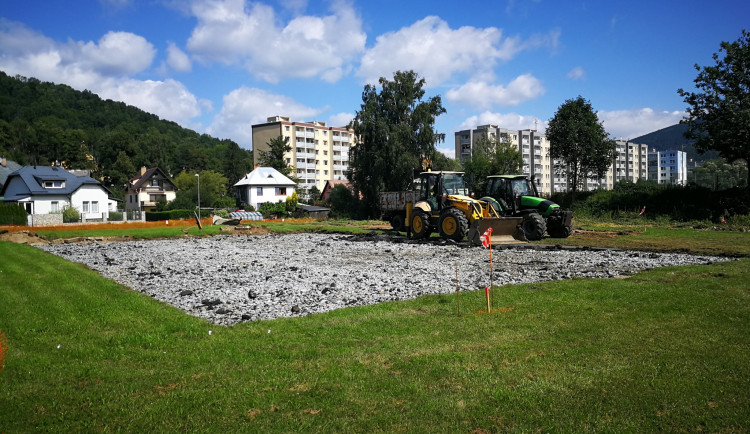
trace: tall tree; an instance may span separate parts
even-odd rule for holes
[[[434,156],[436,142],[443,136],[434,131],[435,118],[445,112],[440,96],[434,96],[423,102],[425,80],[420,78],[414,71],[397,71],[391,81],[383,77],[379,79],[380,90],[376,85],[367,84],[362,94],[362,105],[349,126],[354,130],[357,143],[351,150],[348,177],[354,188],[362,194],[367,214],[374,215],[378,207],[378,192],[390,190],[402,190],[410,186],[413,180],[413,171],[421,167],[425,159]]]
[[[563,163],[562,167],[556,166],[555,170],[567,173],[572,185],[573,198],[576,192],[584,183],[587,178],[603,178],[611,165],[616,152],[616,145],[614,141],[608,138],[608,134],[599,120],[589,101],[580,96],[574,99],[567,100],[558,109],[546,128],[546,135],[550,143],[550,157]]]
[[[289,144],[289,137],[280,136],[271,139],[266,143],[268,146],[268,151],[259,151],[259,162],[262,167],[271,167],[283,174],[288,176],[292,170],[284,157],[287,152],[291,151],[291,147]]]
[[[716,65],[703,67],[695,65],[698,75],[694,81],[698,92],[689,92],[678,88],[679,94],[689,106],[687,110],[688,116],[683,120],[688,126],[685,136],[696,140],[694,146],[700,152],[716,149],[729,163],[742,159],[750,164],[750,33],[744,29],[740,38],[734,42],[721,42],[719,51],[724,53],[722,58],[719,53],[712,54]],[[750,193],[750,172],[748,172],[747,187]]]

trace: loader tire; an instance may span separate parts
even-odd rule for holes
[[[548,229],[549,236],[555,238],[567,238],[572,234],[573,230],[573,225],[567,225],[569,226],[561,225],[556,226],[549,226]]]
[[[542,239],[546,231],[546,223],[544,218],[539,213],[531,213],[523,216],[522,228],[526,238],[530,241],[537,241]]]
[[[394,214],[390,221],[393,230],[400,232],[403,232],[405,228],[404,227],[404,216],[400,214]]]
[[[459,210],[455,208],[447,208],[441,215],[439,221],[439,229],[441,238],[446,239],[451,239],[455,241],[460,241],[465,237],[468,230],[468,220],[464,214]]]
[[[411,223],[411,227],[413,239],[419,239],[428,238],[431,233],[429,225],[429,218],[424,212],[420,210],[415,210],[412,216]]]

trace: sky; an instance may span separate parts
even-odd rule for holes
[[[400,70],[413,70],[425,79],[425,99],[439,95],[447,112],[436,119],[436,131],[446,134],[446,142],[436,146],[453,158],[454,132],[489,123],[511,129],[544,129],[564,101],[581,96],[590,102],[611,138],[630,139],[678,123],[687,107],[676,89],[694,90],[695,65],[710,66],[723,41],[736,41],[750,25],[750,3],[746,0],[617,1],[531,0],[480,1],[362,0],[0,0],[0,69],[10,76],[20,75],[91,91],[106,99],[122,101],[199,132],[234,141],[244,148],[252,149],[251,126],[274,116],[288,116],[294,121],[322,121],[331,126],[345,126],[360,108],[363,87]]]

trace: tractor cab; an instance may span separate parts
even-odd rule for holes
[[[526,198],[535,198],[540,197],[534,183],[524,175],[515,175],[513,176],[494,176],[488,177],[487,190],[488,195],[496,200],[500,205],[504,211],[517,212],[524,208],[536,205],[536,200],[523,199]]]

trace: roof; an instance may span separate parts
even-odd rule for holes
[[[323,207],[314,205],[311,205],[299,203],[298,202],[297,207],[304,210],[308,212],[329,211],[330,211],[330,208]]]
[[[59,195],[69,195],[76,191],[84,185],[92,185],[100,187],[107,192],[108,195],[112,193],[98,181],[88,176],[77,176],[60,167],[50,166],[25,166],[8,175],[7,181],[0,193],[0,195],[4,195],[4,201],[17,201],[32,196]],[[44,188],[44,181],[64,181],[64,187],[58,188]],[[17,177],[21,182],[14,181]]]
[[[5,183],[7,178],[10,173],[14,172],[22,167],[21,165],[13,161],[5,160],[5,165],[0,164],[0,189]]]
[[[421,174],[458,174],[462,175],[466,172],[452,171],[424,171],[426,172],[421,172]]]
[[[490,178],[499,178],[510,179],[527,178],[527,176],[522,174],[517,174],[515,175],[491,175],[487,177]]]
[[[159,168],[155,167],[156,168],[147,169],[141,176],[140,172],[139,175],[135,177],[130,179],[127,188],[131,190],[136,190],[140,188],[146,182],[151,179],[154,174],[158,172],[161,176],[161,179],[164,179],[168,181],[176,188],[177,188],[171,178],[167,175]]]
[[[296,186],[296,183],[275,169],[270,167],[259,167],[246,175],[233,186],[242,186],[246,185],[251,186]]]

